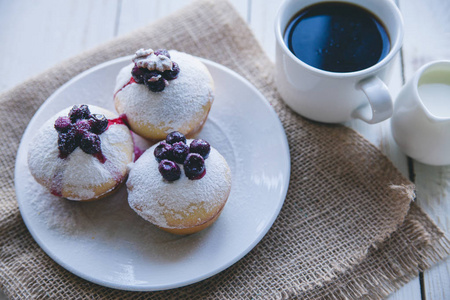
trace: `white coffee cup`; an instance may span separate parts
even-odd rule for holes
[[[403,22],[401,14],[392,0],[337,0],[332,2],[344,2],[357,5],[364,8],[376,16],[383,24],[390,38],[390,50],[386,56],[374,65],[362,70],[351,72],[332,72],[319,69],[311,66],[297,58],[289,49],[284,40],[284,32],[289,22],[296,13],[309,6],[322,2],[331,2],[328,0],[285,0],[278,11],[275,22],[276,48],[276,82],[278,90],[285,103],[295,111],[306,118],[321,122],[332,123],[339,123],[347,121],[353,118],[358,118],[371,124],[380,122],[392,116],[393,108],[392,99],[385,82],[388,78],[393,59],[401,48],[403,37]]]

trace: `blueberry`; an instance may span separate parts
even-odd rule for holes
[[[181,142],[177,142],[172,145],[173,148],[172,157],[173,160],[178,163],[183,164],[186,158],[189,153],[189,147],[184,143],[180,141]]]
[[[195,139],[197,140],[193,140],[190,145],[190,153],[197,153],[201,155],[202,157],[206,159],[209,155],[210,151],[210,144],[207,142],[201,139]]]
[[[165,159],[159,163],[158,169],[160,173],[163,177],[165,179],[168,181],[174,181],[180,178],[181,172],[181,171],[179,167],[175,162]]]
[[[80,105],[79,107],[76,105],[74,105],[70,111],[69,113],[69,117],[72,123],[75,123],[77,120],[82,119],[86,119],[89,117],[90,113],[89,109],[87,105]]]
[[[79,145],[78,140],[76,137],[76,133],[72,130],[71,130],[66,133],[60,133],[58,136],[58,148],[60,153],[60,157],[63,158],[67,157],[67,156],[75,150],[78,146]]]
[[[165,159],[172,159],[173,148],[172,145],[165,143],[167,142],[162,141],[154,150],[154,155],[157,161],[159,162]]]
[[[135,65],[133,68],[131,73],[136,83],[140,84],[144,83],[144,79],[143,78],[144,74],[148,73],[148,70],[145,68],[141,68]]]
[[[71,128],[72,126],[70,118],[66,116],[62,116],[57,119],[54,124],[54,127],[58,132],[63,133],[68,132]]]
[[[85,153],[89,154],[93,154],[100,153],[101,151],[101,141],[98,135],[94,133],[88,132],[86,133],[85,133],[81,139],[80,143],[80,147]]]
[[[162,77],[161,73],[155,70],[151,71],[150,71],[143,75],[143,79],[144,83],[149,89],[150,91],[155,92],[160,92],[165,89],[166,85],[168,84],[166,80]]]
[[[172,70],[166,70],[162,73],[163,77],[167,80],[171,80],[175,79],[178,75],[180,71],[179,65],[177,63],[173,62]]]
[[[170,55],[168,51],[169,50],[163,49],[159,49],[155,51],[154,54],[157,55],[163,55],[169,58],[170,60]]]
[[[177,131],[174,131],[170,133],[166,136],[166,142],[170,144],[173,144],[177,142],[181,142],[186,143],[186,137],[181,133]]]
[[[96,134],[100,134],[104,132],[107,129],[108,125],[108,120],[104,115],[100,114],[93,114],[90,116],[89,123],[91,128],[91,132],[95,133]]]
[[[184,171],[186,176],[191,180],[200,179],[204,176],[206,170],[205,169],[205,162],[202,156],[196,153],[189,153],[186,158],[186,159],[184,163]]]

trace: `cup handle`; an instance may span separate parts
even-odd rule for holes
[[[392,99],[387,87],[383,81],[375,76],[374,76],[359,81],[356,87],[364,92],[367,97],[372,113],[371,117],[367,110],[369,109],[365,109],[366,104],[359,107],[352,112],[352,117],[360,119],[370,124],[378,123],[387,119],[391,117],[393,113],[393,104]]]

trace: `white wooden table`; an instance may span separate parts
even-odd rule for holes
[[[58,62],[115,37],[147,24],[184,6],[193,0],[97,0],[93,1],[83,0],[43,0],[39,1],[25,0],[0,0],[0,92],[4,91],[32,76],[41,72]],[[403,83],[424,63],[438,59],[450,59],[450,0],[395,0],[402,12],[405,24],[405,37],[402,53],[397,59],[394,72],[389,87],[395,97]],[[360,121],[353,121],[346,124],[359,132],[384,152],[405,175],[416,182],[418,197],[418,203],[447,234],[450,232],[450,168],[428,166],[409,159],[399,151],[391,135],[389,120],[376,125],[368,125]],[[389,299],[425,300],[450,299],[450,259],[431,268],[390,296]],[[276,11],[282,0],[231,0],[235,8],[248,23],[270,57],[274,60],[275,44],[273,25]],[[0,291],[0,300],[6,299],[5,295]]]

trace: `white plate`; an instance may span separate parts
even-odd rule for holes
[[[169,289],[184,286],[207,278],[229,267],[249,252],[262,238],[270,228],[282,207],[288,187],[290,172],[290,160],[287,140],[282,126],[275,112],[261,93],[242,77],[225,67],[202,58],[214,78],[216,89],[216,98],[204,128],[198,136],[207,140],[226,158],[232,171],[233,184],[230,196],[221,216],[213,226],[197,234],[182,237],[163,232],[143,220],[128,207],[126,199],[126,187],[109,197],[95,202],[83,203],[69,201],[51,195],[35,181],[29,172],[26,159],[30,140],[45,121],[63,108],[80,103],[92,104],[114,110],[112,97],[116,74],[124,66],[130,62],[130,57],[124,57],[102,64],[79,75],[57,90],[40,108],[30,122],[22,138],[17,157],[15,173],[15,187],[21,214],[31,234],[43,250],[56,262],[71,272],[89,281],[112,288],[137,291],[149,291]]]

